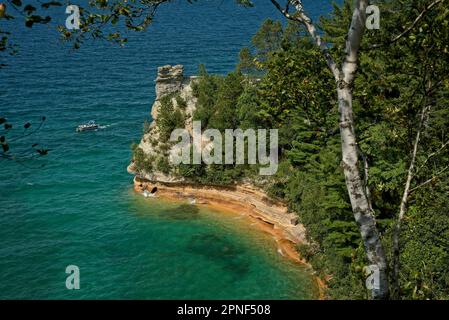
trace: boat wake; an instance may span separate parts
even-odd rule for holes
[[[92,120],[87,123],[79,125],[76,128],[76,132],[93,131],[97,131],[101,129],[105,129],[110,127],[114,124],[102,125],[100,125],[96,124],[94,120]]]
[[[111,125],[100,125],[99,124],[98,129],[105,129],[110,127],[113,125],[109,124]]]

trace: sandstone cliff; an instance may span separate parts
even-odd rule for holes
[[[292,244],[305,243],[306,239],[304,226],[299,224],[297,215],[290,212],[282,202],[272,200],[260,189],[249,183],[242,183],[229,186],[222,186],[200,185],[186,181],[182,178],[162,172],[156,167],[150,165],[146,171],[144,165],[137,166],[135,160],[129,165],[128,171],[136,176],[134,180],[135,188],[137,192],[157,190],[157,195],[180,199],[194,198],[197,204],[214,204],[234,209],[262,221],[274,230],[278,241],[287,241]],[[160,142],[161,131],[157,124],[164,97],[169,97],[174,107],[174,111],[179,111],[181,100],[183,105],[182,112],[185,117],[184,127],[191,132],[192,128],[192,115],[195,109],[197,101],[193,94],[193,85],[197,77],[184,77],[182,65],[175,66],[165,66],[158,68],[158,74],[156,80],[156,98],[151,111],[153,120],[143,136],[138,146],[139,156],[143,155],[145,159],[150,159],[154,163],[161,154],[167,154],[172,146]],[[201,144],[207,144],[203,140]]]
[[[172,66],[168,65],[159,68],[156,80],[156,98],[151,109],[151,116],[153,120],[145,132],[138,146],[149,159],[154,159],[153,162],[156,162],[158,157],[169,152],[170,148],[166,148],[165,144],[160,142],[160,131],[157,125],[157,119],[160,111],[162,98],[172,95],[172,102],[175,108],[179,108],[178,101],[175,96],[181,97],[186,104],[186,108],[182,111],[186,117],[185,128],[191,131],[191,117],[195,109],[196,99],[193,95],[192,90],[192,84],[197,77],[185,77],[183,73],[183,65]],[[179,182],[184,180],[162,172],[157,167],[153,166],[151,171],[139,168],[134,160],[128,167],[128,173],[137,174],[141,177],[152,181],[171,182]]]

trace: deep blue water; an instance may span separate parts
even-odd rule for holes
[[[22,164],[0,159],[0,298],[136,298],[140,299],[175,298],[239,298],[284,299],[311,298],[315,293],[308,273],[278,254],[274,241],[243,218],[202,209],[197,212],[184,212],[178,205],[143,198],[132,191],[132,177],[125,171],[130,158],[130,144],[140,139],[144,119],[148,118],[154,97],[154,80],[157,67],[166,64],[183,64],[187,75],[195,74],[200,63],[204,63],[210,72],[223,74],[233,70],[241,47],[247,44],[265,18],[280,18],[269,2],[258,0],[254,9],[239,8],[230,1],[200,1],[192,6],[181,0],[160,8],[154,24],[144,33],[130,34],[130,41],[124,49],[102,42],[89,42],[75,53],[60,42],[51,25],[28,29],[17,22],[12,22],[15,41],[20,47],[19,55],[7,58],[8,67],[0,71],[0,114],[18,126],[28,120],[34,123],[42,116],[48,117],[44,128],[26,140],[31,143],[38,141],[52,150],[44,160]],[[65,267],[71,264],[79,266],[81,273],[81,289],[73,292],[65,288]],[[74,133],[75,125],[93,119],[106,127],[96,132],[81,134]],[[314,16],[329,11],[329,1],[304,1]],[[56,8],[58,23],[65,21],[64,9]]]

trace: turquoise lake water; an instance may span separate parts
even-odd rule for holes
[[[210,72],[223,74],[234,69],[240,47],[248,44],[252,36],[266,17],[280,18],[268,1],[257,1],[254,9],[238,8],[229,1],[201,1],[193,6],[177,1],[161,8],[154,24],[144,34],[130,34],[129,44],[123,49],[101,42],[90,42],[74,53],[58,41],[56,33],[49,26],[39,26],[30,30],[20,25],[14,25],[15,41],[21,46],[19,55],[8,58],[8,67],[0,71],[0,113],[15,124],[38,120],[42,115],[48,117],[44,128],[30,138],[30,143],[38,141],[52,150],[46,158],[37,162],[21,164],[0,159],[0,298],[55,299],[117,299],[312,299],[316,293],[308,273],[279,254],[274,241],[240,216],[144,198],[132,191],[132,177],[125,171],[130,159],[130,144],[140,139],[144,119],[148,117],[154,97],[154,80],[157,67],[166,64],[183,64],[187,75],[195,74],[199,64],[203,63]],[[76,264],[80,269],[81,290],[67,290],[65,286],[65,267]],[[77,125],[93,118],[105,128],[95,132],[77,134],[74,129]],[[330,11],[329,1],[303,1],[314,16]],[[59,24],[65,20],[64,9],[56,11]]]

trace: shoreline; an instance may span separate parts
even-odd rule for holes
[[[298,244],[308,244],[305,234],[306,231],[303,225],[299,223],[297,217],[293,214],[288,212],[287,207],[280,202],[271,199],[262,191],[250,185],[222,186],[198,185],[190,183],[173,183],[155,182],[135,176],[134,181],[134,191],[140,193],[146,191],[154,191],[158,197],[175,201],[190,200],[196,205],[227,213],[243,215],[249,218],[255,222],[255,226],[261,231],[270,235],[276,242],[278,251],[281,255],[294,262],[306,267],[310,272],[316,283],[318,293],[318,297],[321,301],[326,298],[325,292],[326,288],[325,282],[320,278],[313,274],[313,270],[310,264],[304,259],[300,255],[296,248]]]

